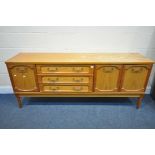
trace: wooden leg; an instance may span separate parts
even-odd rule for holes
[[[18,107],[21,108],[22,108],[22,101],[20,96],[18,95],[16,95],[16,96],[18,103]]]
[[[143,97],[144,96],[140,96],[137,101],[137,108],[138,110],[141,106],[141,104]]]

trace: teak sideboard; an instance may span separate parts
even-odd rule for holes
[[[19,54],[8,60],[6,62],[13,89],[18,101],[18,105],[21,109],[22,105],[21,96],[38,97],[137,97],[137,108],[141,107],[141,101],[144,96],[151,70],[154,61],[147,58],[137,53],[104,53],[100,54],[94,53],[19,53]]]

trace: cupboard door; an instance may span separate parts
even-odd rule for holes
[[[121,65],[97,65],[96,68],[95,72],[96,70],[95,86],[95,90],[96,92],[109,91],[118,91],[119,87],[119,79],[120,81],[119,77],[121,69]]]
[[[148,79],[150,72],[151,66],[149,65],[125,65],[124,68],[123,75],[122,86],[121,90],[124,91],[145,91],[145,89]]]
[[[12,83],[14,87],[14,90],[17,91],[37,91],[37,86],[35,77],[35,73],[34,66],[32,65],[15,65],[17,66],[12,66],[9,70],[10,73],[12,78]]]

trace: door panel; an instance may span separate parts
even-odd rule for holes
[[[97,64],[96,69],[95,91],[99,92],[106,91],[118,91],[119,87],[119,77],[121,69],[121,65],[98,65]]]
[[[9,69],[11,76],[13,81],[12,82],[14,86],[15,91],[37,91],[36,78],[35,80],[34,66],[32,65],[16,65]]]
[[[150,74],[150,67],[152,66],[148,65],[125,65],[124,67],[124,71],[122,83],[122,87],[121,90],[124,91],[144,91],[147,83],[149,72]]]

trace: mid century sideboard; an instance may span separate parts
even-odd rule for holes
[[[11,81],[14,92],[18,101],[18,105],[21,109],[22,103],[21,96],[38,97],[137,97],[137,108],[140,108],[142,99],[144,97],[145,91],[147,85],[151,70],[154,61],[147,58],[137,53],[104,53],[100,54],[94,53],[19,53],[19,54],[10,59],[6,61],[6,63]]]

